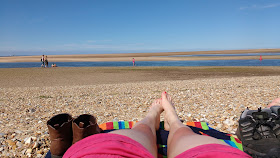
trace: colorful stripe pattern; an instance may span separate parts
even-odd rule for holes
[[[195,133],[202,135],[210,136],[218,139],[222,141],[223,141],[231,146],[241,150],[242,151],[243,151],[242,144],[240,140],[235,136],[231,134],[221,132],[209,127],[208,123],[204,122],[187,122],[186,125],[190,127]],[[160,128],[157,132],[157,141],[159,154],[159,158],[166,158],[167,152],[167,140],[169,132],[164,130],[164,122],[160,122]],[[117,122],[110,122],[104,123],[98,126],[106,133],[109,132],[113,130],[126,129],[131,129],[136,123],[136,121],[121,121]]]
[[[136,121],[121,121],[117,122],[110,122],[104,123],[98,126],[103,130],[105,131],[107,130],[111,130],[126,129],[130,129],[135,125]]]
[[[210,127],[209,127],[208,123],[204,122],[187,122],[186,125],[193,127],[200,128],[204,130],[204,133],[203,131],[199,131],[199,134],[204,135],[211,136],[221,140],[222,141],[223,141],[231,146],[241,150],[242,151],[243,151],[242,142],[234,135],[226,133],[221,132],[214,129]],[[221,134],[224,137],[222,138],[221,139]]]

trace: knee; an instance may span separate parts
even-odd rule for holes
[[[186,135],[187,136],[191,135],[195,135],[197,134],[193,132],[189,127],[185,126],[186,127],[182,127],[178,129],[174,132],[174,135],[182,136]]]
[[[181,140],[182,138],[191,137],[195,135],[198,135],[192,131],[189,127],[182,127],[178,129],[172,134],[172,138],[170,140],[170,144],[172,144],[172,142],[177,142]]]
[[[153,135],[151,128],[147,125],[143,124],[138,124],[140,125],[135,126],[131,129],[127,129],[115,130],[109,133],[124,135],[130,137],[139,136],[152,137]]]
[[[134,130],[140,131],[146,133],[151,133],[152,131],[152,129],[150,128],[151,127],[145,124],[139,124],[135,126],[131,129]]]

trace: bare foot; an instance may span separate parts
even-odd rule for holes
[[[162,108],[161,101],[162,103],[161,99],[156,99],[152,104],[152,106],[151,106],[148,114],[147,117],[151,117],[156,119],[155,126],[156,126],[156,130],[160,129],[159,128],[160,122],[160,115],[163,111],[163,106]]]
[[[164,126],[165,130],[169,131],[171,124],[178,121],[180,122],[180,121],[177,114],[176,115],[175,107],[173,105],[172,100],[169,94],[165,92],[162,92],[162,106],[165,112],[164,121]]]
[[[270,107],[276,105],[280,106],[280,98],[278,98],[274,100],[267,106]]]

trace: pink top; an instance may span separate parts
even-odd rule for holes
[[[133,57],[133,62],[135,62],[135,59]]]

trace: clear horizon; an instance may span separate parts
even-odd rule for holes
[[[258,0],[252,1],[248,0],[224,1],[220,0],[206,1],[189,1],[181,0],[173,1],[169,0],[163,1],[155,1],[143,0],[139,1],[123,0],[110,0],[104,1],[90,0],[80,1],[64,0],[60,1],[32,0],[28,1],[12,0],[3,0],[0,6],[0,56],[19,55],[36,55],[47,54],[51,55],[72,54],[96,54],[129,53],[169,52],[188,51],[225,50],[280,48],[280,22],[278,19],[280,16],[280,0]]]

